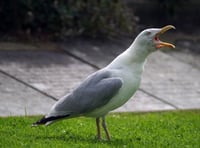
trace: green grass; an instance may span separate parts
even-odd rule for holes
[[[181,148],[189,147],[194,148],[200,148],[200,110],[194,110],[192,111],[175,111],[167,112],[145,113],[133,113],[111,114],[107,116],[107,122],[112,138],[110,142],[105,140],[99,141],[95,139],[96,131],[95,120],[91,118],[76,118],[68,120],[64,120],[51,125],[47,127],[43,126],[37,127],[31,127],[31,123],[35,121],[40,118],[39,116],[29,117],[0,117],[0,147],[3,148],[23,147],[44,148],[68,147],[72,148],[77,147],[93,147],[91,148],[100,147],[129,147],[140,147],[155,148],[159,147],[164,148],[166,147]]]

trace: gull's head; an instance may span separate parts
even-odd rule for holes
[[[137,37],[135,41],[137,44],[138,46],[138,43],[140,47],[144,47],[150,51],[154,51],[161,48],[165,47],[170,48],[175,48],[175,46],[174,45],[170,43],[164,42],[159,39],[160,35],[171,29],[175,29],[175,27],[171,25],[168,25],[162,28],[153,28],[147,29],[141,32]]]

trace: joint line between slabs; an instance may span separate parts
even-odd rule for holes
[[[64,50],[65,53],[74,58],[85,64],[86,64],[97,70],[101,69],[97,66],[98,65],[93,64],[86,60],[77,56],[74,54],[68,51]]]
[[[179,109],[177,106],[167,101],[166,101],[163,99],[157,96],[152,94],[153,93],[148,92],[145,90],[141,88],[137,89],[148,95],[160,101],[173,107],[176,109]]]
[[[22,80],[21,80],[14,76],[0,69],[0,73],[1,73],[11,78],[12,79],[13,79],[18,82],[30,88],[31,88],[36,91],[46,96],[55,101],[59,100],[58,99],[52,96],[45,92],[44,92],[37,88],[27,83]]]

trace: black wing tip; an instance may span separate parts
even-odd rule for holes
[[[48,118],[43,117],[43,118],[32,124],[32,127],[45,124],[49,121],[47,120]]]
[[[45,118],[47,117],[44,117],[36,122],[32,124],[32,128],[33,127],[41,125],[48,124],[48,122],[50,122],[60,119],[67,118],[65,117],[71,116],[69,114],[67,115],[56,116],[52,116]]]

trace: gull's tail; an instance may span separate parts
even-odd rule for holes
[[[31,125],[34,126],[43,125],[45,125],[43,124],[48,125],[57,120],[65,118],[71,115],[70,114],[66,115],[56,116],[44,117]]]

